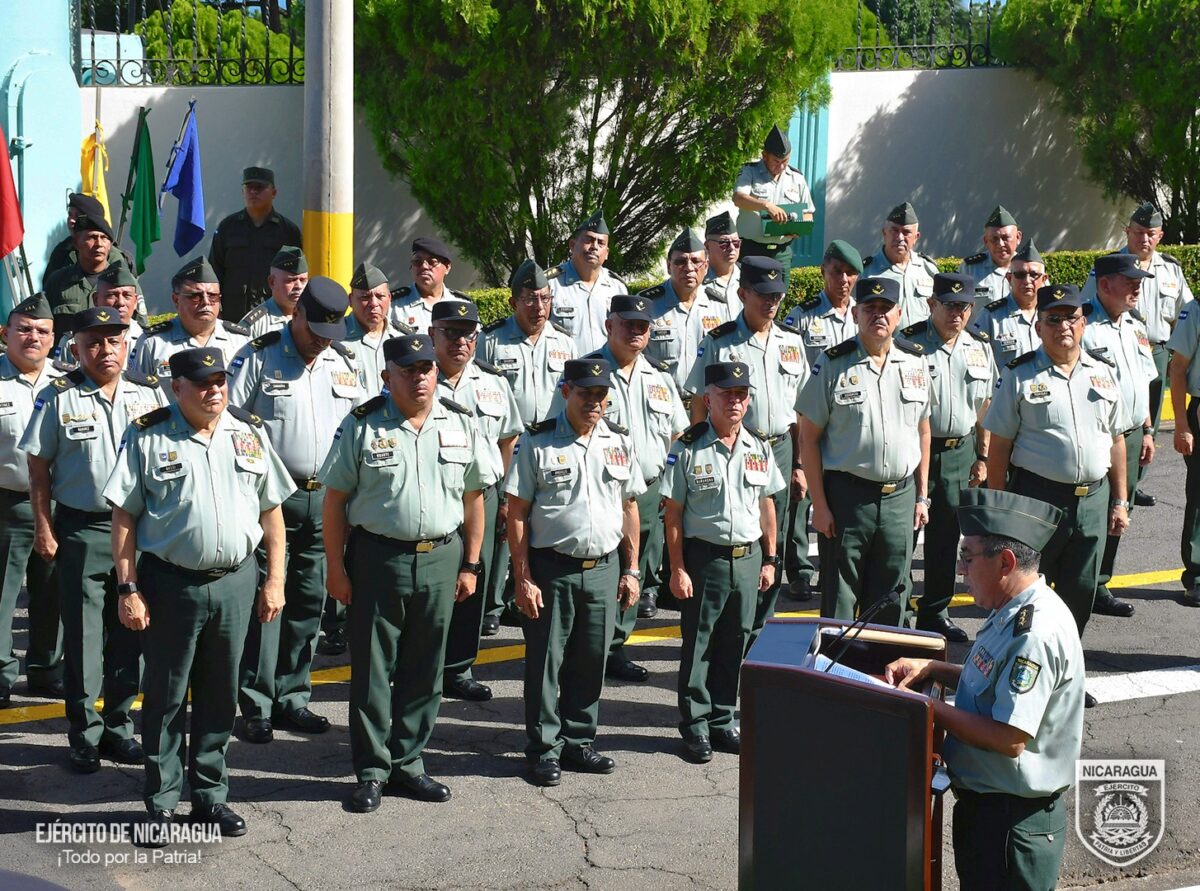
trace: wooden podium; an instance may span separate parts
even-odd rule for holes
[[[823,627],[839,630],[851,623],[818,618],[781,618],[768,621],[742,667],[739,851],[739,890],[743,891],[775,889],[826,891],[937,891],[941,888],[942,794],[949,780],[934,759],[942,737],[934,729],[932,704],[923,696],[846,679],[804,667],[812,650],[828,656],[834,636],[819,633]],[[879,676],[888,663],[902,656],[945,659],[946,644],[942,635],[868,624],[857,637],[853,631],[842,643],[851,642],[838,664]],[[940,698],[940,685],[927,691]]]

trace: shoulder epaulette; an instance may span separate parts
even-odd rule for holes
[[[64,392],[83,383],[86,378],[82,369],[74,368],[63,376],[50,381],[50,385],[58,392]]]
[[[1099,348],[1087,349],[1087,352],[1091,357],[1100,361],[1112,367],[1116,367],[1116,362],[1107,355],[1107,349]]]
[[[340,355],[348,359],[354,359],[355,355],[354,350],[341,341],[332,341],[331,344],[332,348]]]
[[[471,297],[464,292],[447,288],[451,296],[460,300],[468,302],[474,302]]]
[[[508,320],[505,318],[490,323],[484,326],[483,329],[484,333],[491,333],[501,328]]]
[[[936,274],[940,271],[934,259],[926,255],[918,253],[919,257],[924,260],[928,271],[930,271],[934,274]]]
[[[352,411],[353,416],[359,419],[362,419],[384,405],[386,398],[382,395],[376,395],[355,408]]]
[[[831,358],[837,358],[850,353],[856,348],[856,341],[852,338],[840,343],[825,350],[825,354]]]
[[[256,427],[262,427],[264,422],[260,416],[242,408],[231,404],[226,407],[232,416],[244,422]]]
[[[863,259],[863,264],[864,270],[875,262],[875,255],[871,255]]]
[[[160,380],[155,374],[144,374],[128,368],[124,373],[125,380],[147,387],[157,388],[160,384]]]
[[[559,264],[544,271],[545,276],[548,280],[560,277],[563,272],[563,264]]]
[[[901,338],[894,338],[893,343],[896,347],[905,352],[914,355],[923,355],[925,349],[923,345]]]
[[[457,402],[446,397],[441,397],[439,400],[441,404],[455,412],[466,415],[472,415],[472,411]]]
[[[1035,605],[1031,603],[1023,606],[1019,609],[1014,620],[1013,631],[1014,637],[1028,633],[1032,628],[1035,609]]]
[[[998,311],[1003,308],[1008,298],[1006,297],[1002,297],[987,304],[986,309],[990,311]]]
[[[789,164],[788,167],[791,171],[795,172],[795,173],[803,175],[801,171],[797,168],[796,167]]]
[[[1009,361],[1006,366],[1011,369],[1019,366],[1033,360],[1036,356],[1036,350],[1032,350],[1021,355]]]
[[[664,360],[651,363],[653,367],[660,371],[668,373],[671,371],[671,362]]]
[[[528,432],[532,434],[538,434],[553,431],[557,424],[557,417],[552,417],[527,425]]]
[[[815,309],[820,306],[821,300],[819,293],[800,302],[800,307],[805,310],[810,310]]]
[[[171,319],[166,320],[144,329],[144,334],[148,335],[152,335],[165,332],[171,328],[173,320]]]
[[[565,335],[571,336],[571,332],[566,328],[557,322],[552,320],[548,323],[553,327],[553,329]]]
[[[983,262],[987,256],[986,252],[981,252],[964,258],[962,262],[966,265],[974,265]]]
[[[170,417],[171,411],[170,407],[160,407],[133,420],[133,424],[140,430],[145,430],[166,420]]]
[[[660,283],[651,287],[638,292],[637,296],[653,300],[662,296],[667,292],[664,284]]]
[[[798,335],[802,335],[802,331],[787,319],[783,319],[775,318],[775,325],[785,331]]]
[[[392,299],[395,300],[407,298],[412,291],[412,287],[410,285],[406,285],[391,292]]]
[[[475,360],[475,364],[486,373],[498,376],[504,376],[502,371],[498,367],[487,361],[476,357]]]
[[[724,303],[728,302],[724,287],[715,282],[710,282],[705,287],[705,293],[711,299],[717,302]]]
[[[58,360],[54,360],[51,364],[54,369],[64,373],[68,373],[77,370],[78,366]]]
[[[267,315],[268,311],[265,301],[254,307],[243,317],[242,321],[248,324],[252,324]]]
[[[1161,251],[1158,255],[1162,258],[1168,262],[1178,266],[1182,265],[1179,260],[1172,255]]]
[[[609,276],[614,279],[621,284],[626,284],[625,280],[619,275],[610,269],[609,270]]]
[[[921,320],[902,329],[901,333],[907,336],[912,336],[925,333],[928,329],[928,320]]]
[[[690,444],[705,433],[709,427],[709,421],[702,420],[685,430],[679,437],[682,442]]]
[[[249,336],[251,330],[239,324],[227,321],[223,321],[223,326],[226,332],[229,333],[242,336]]]
[[[408,336],[418,333],[416,328],[403,322],[393,321],[390,323],[400,332],[402,336]]]
[[[729,321],[715,327],[709,332],[709,336],[715,340],[729,335],[735,332],[737,328],[737,321]]]
[[[1146,321],[1145,317],[1138,309],[1135,308],[1128,310],[1130,316],[1139,322],[1144,324]]]
[[[990,335],[986,332],[970,327],[965,329],[967,333],[980,342],[987,343],[991,341]]]
[[[282,336],[282,329],[275,329],[264,334],[250,341],[250,345],[256,350],[260,350],[279,342]]]
[[[629,435],[629,429],[607,418],[604,418],[605,422],[610,429],[622,435]]]

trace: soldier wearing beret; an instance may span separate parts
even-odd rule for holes
[[[304,732],[326,732],[329,720],[310,711],[311,662],[326,593],[322,586],[325,556],[322,540],[323,484],[316,478],[343,417],[365,398],[352,350],[343,345],[348,297],[343,287],[320,275],[308,281],[288,324],[253,340],[233,359],[230,403],[262,418],[270,441],[297,487],[282,505],[287,539],[285,590],[286,602],[280,623],[263,624],[252,616],[243,656],[239,703],[245,722],[245,740],[265,744],[273,739],[273,722]]]
[[[144,331],[135,316],[139,292],[138,280],[125,266],[118,263],[108,267],[96,277],[95,286],[89,297],[91,305],[99,307],[109,307],[116,310],[120,318],[127,326],[124,335],[128,343],[125,359],[127,365],[133,354],[134,348]],[[69,370],[77,366],[77,361],[71,349],[74,339],[73,334],[68,331],[61,338],[51,355],[61,370]]]
[[[864,275],[895,280],[900,286],[900,326],[907,326],[928,317],[927,299],[932,296],[933,276],[939,271],[933,259],[915,250],[915,246],[920,237],[918,217],[912,203],[904,202],[889,211],[882,229],[883,242],[879,251],[863,260]]]
[[[1,330],[7,345],[7,352],[0,355],[0,566],[3,572],[0,590],[0,708],[8,708],[20,665],[13,651],[13,618],[23,578],[28,591],[28,645],[26,649],[26,675],[29,694],[62,699],[62,649],[57,584],[53,577],[53,564],[34,550],[34,517],[30,499],[30,481],[26,457],[17,446],[33,412],[34,398],[59,374],[47,360],[53,341],[53,316],[43,294],[39,293],[14,306]]]
[[[1085,669],[1083,653],[1072,615],[1039,574],[1040,553],[1055,534],[1062,512],[1044,502],[1002,491],[974,489],[964,494],[958,517],[963,536],[958,563],[976,603],[990,612],[969,655],[961,666],[939,661],[903,658],[886,666],[885,677],[900,688],[914,690],[930,679],[958,689],[954,705],[932,698],[934,721],[947,733],[942,749],[956,797],[953,821],[955,867],[963,891],[1003,888],[1046,889],[1055,888],[1069,826],[1063,794],[1075,779],[1075,763],[1081,753]]]
[[[734,723],[740,665],[749,643],[759,595],[772,587],[777,572],[775,503],[771,496],[786,486],[770,446],[741,424],[750,404],[750,367],[742,362],[718,362],[705,367],[703,398],[709,418],[690,427],[671,448],[659,492],[665,500],[664,513],[666,541],[670,556],[672,592],[681,604],[682,648],[678,680],[679,727],[688,759],[700,763],[712,760],[714,748],[737,754],[740,750],[740,734]]]
[[[906,615],[914,534],[928,522],[928,480],[930,437],[930,388],[923,347],[893,336],[900,316],[900,285],[893,279],[866,277],[857,280],[854,314],[859,334],[827,350],[796,399],[803,465],[813,504],[813,526],[818,538],[823,616],[848,619],[894,589],[903,594],[896,608],[885,608],[879,620],[902,625]]]
[[[239,326],[248,329],[250,338],[256,338],[286,325],[293,314],[298,301],[309,280],[309,272],[305,256],[300,248],[292,245],[284,245],[277,251],[269,262],[269,271],[266,282],[270,299],[258,303],[241,318]]]
[[[392,321],[399,328],[416,332],[426,331],[431,323],[431,314],[433,306],[442,299],[468,300],[467,296],[446,286],[444,281],[453,266],[450,251],[444,242],[434,237],[423,236],[413,239],[412,246],[410,268],[413,279],[412,284],[392,292]]]
[[[77,258],[73,263],[49,275],[44,282],[44,290],[55,319],[55,332],[58,339],[69,332],[72,316],[90,305],[90,297],[95,290],[97,277],[110,265],[109,257],[113,244],[113,231],[101,212],[94,216],[79,214],[76,218],[72,229],[71,238]]]
[[[1001,370],[1012,360],[1036,348],[1041,343],[1035,328],[1037,313],[1037,290],[1048,283],[1043,259],[1032,239],[1026,239],[1012,258],[1006,278],[1009,284],[1009,294],[987,304],[980,310],[974,311],[970,327],[972,331],[986,336],[991,347],[996,367]]]
[[[385,341],[386,391],[362,404],[342,421],[319,477],[328,488],[324,509],[327,564],[326,584],[331,596],[349,606],[351,673],[349,710],[351,751],[357,782],[348,802],[351,810],[365,813],[378,809],[384,784],[400,788],[422,801],[441,802],[450,799],[450,789],[426,775],[421,753],[432,731],[442,698],[443,659],[453,604],[475,597],[483,530],[482,490],[495,482],[491,460],[485,455],[483,438],[466,407],[436,395],[436,358],[428,336],[410,335]]]
[[[302,232],[295,223],[275,210],[274,203],[277,193],[273,170],[263,167],[248,167],[243,170],[242,184],[243,209],[222,219],[213,235],[209,260],[221,283],[225,318],[240,319],[275,290],[266,282],[273,259],[284,245],[301,245]]]
[[[129,424],[167,402],[156,378],[124,370],[128,346],[124,323],[112,307],[94,307],[78,313],[70,323],[77,339],[72,347],[80,366],[39,392],[30,422],[19,445],[27,453],[35,528],[34,548],[45,561],[56,560],[64,637],[66,713],[71,766],[81,774],[98,770],[102,753],[121,763],[142,763],[143,753],[135,738],[131,710],[139,688],[140,640],[117,620],[117,590],[111,550],[112,512],[101,491],[116,463],[119,443]],[[104,713],[96,711],[95,701],[103,695]]]
[[[228,774],[225,757],[236,712],[239,661],[251,610],[263,621],[274,621],[283,604],[284,530],[280,504],[294,488],[285,468],[271,447],[259,417],[229,405],[225,357],[220,347],[210,346],[174,351],[167,361],[173,405],[136,419],[125,433],[115,467],[102,493],[112,508],[112,547],[119,589],[117,615],[126,629],[140,633],[146,668],[142,717],[145,763],[144,798],[150,826],[160,829],[174,821],[186,774],[192,802],[190,821],[214,823],[224,837],[244,835],[246,822],[228,806]],[[266,576],[256,598],[255,548],[261,539],[266,547]],[[189,687],[191,694],[190,742],[184,739]]]
[[[90,195],[85,195],[79,192],[71,192],[67,197],[67,236],[50,250],[50,257],[46,262],[46,268],[42,270],[42,290],[46,291],[46,283],[54,273],[69,266],[79,259],[79,252],[75,250],[75,222],[81,215],[97,219],[105,219],[104,205]],[[110,264],[116,260],[124,259],[126,266],[134,267],[128,255],[114,244],[108,251],[108,260]]]
[[[708,270],[704,277],[705,290],[711,296],[724,298],[724,302],[731,307],[733,317],[740,311],[740,301],[736,300],[740,277],[740,268],[738,264],[741,250],[741,239],[737,232],[735,219],[728,210],[705,221],[704,248],[707,254]]]
[[[1001,205],[996,205],[984,225],[983,244],[986,251],[964,258],[956,272],[972,277],[974,284],[974,308],[977,313],[989,304],[1006,296],[1010,290],[1007,273],[1015,253],[1022,242],[1022,234],[1015,219],[1009,211]]]
[[[385,365],[382,349],[384,342],[394,337],[413,332],[406,327],[402,329],[396,326],[391,317],[392,297],[387,278],[380,269],[364,261],[355,269],[350,285],[350,301],[351,315],[347,320],[346,344],[351,345],[362,371],[365,392],[369,396],[377,395],[383,388],[381,375]]]
[[[603,418],[604,405],[612,385],[610,362],[598,358],[567,361],[563,376],[564,411],[535,425],[521,437],[505,487],[509,502],[508,533],[518,609],[527,617],[524,692],[527,753],[534,782],[547,787],[561,781],[560,762],[577,771],[606,774],[615,770],[615,762],[594,749],[606,660],[618,608],[628,608],[639,599],[637,568],[640,523],[636,500],[645,489],[626,429]]]
[[[605,323],[612,295],[627,292],[628,288],[622,279],[604,265],[608,259],[610,231],[602,211],[597,211],[578,224],[568,242],[569,256],[566,261],[547,271],[553,302],[550,318],[573,336],[579,355],[585,355],[600,348],[605,342]]]

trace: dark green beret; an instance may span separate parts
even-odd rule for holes
[[[513,296],[517,296],[525,288],[536,291],[549,287],[549,281],[543,269],[533,259],[525,259],[517,268],[511,277],[510,284]]]
[[[917,225],[919,221],[915,209],[912,204],[906,201],[891,209],[886,217],[887,221],[895,223],[899,225]]]
[[[13,307],[8,316],[6,324],[12,324],[12,315],[21,315],[32,319],[45,320],[53,320],[53,314],[44,293],[39,292]]]
[[[368,290],[389,284],[387,278],[381,270],[374,266],[365,262],[359,264],[355,270],[350,283],[351,289]]]
[[[271,262],[271,267],[295,274],[305,273],[309,272],[305,256],[301,248],[296,246],[284,245],[277,252]]]
[[[960,530],[964,536],[998,536],[1020,542],[1040,552],[1052,538],[1062,517],[1062,510],[1039,500],[1005,491],[980,487],[962,490],[958,512]]]
[[[1138,206],[1130,217],[1130,222],[1136,224],[1149,228],[1160,228],[1163,224],[1163,219],[1161,214],[1152,203],[1147,202]]]
[[[791,144],[786,134],[778,125],[774,125],[764,141],[763,150],[779,158],[783,158],[789,156],[791,151]]]
[[[684,228],[672,243],[669,249],[669,253],[677,252],[688,253],[696,252],[705,250],[703,242],[695,232],[690,228]]]
[[[577,225],[574,231],[576,235],[583,231],[590,232],[602,235],[609,235],[610,231],[602,210],[597,210]]]
[[[112,288],[128,287],[137,288],[138,280],[124,264],[111,264],[97,276],[97,283],[103,283]]]
[[[176,272],[172,279],[172,287],[177,289],[182,282],[189,281],[199,284],[219,284],[219,279],[206,257],[201,255],[190,260]]]
[[[729,210],[706,220],[705,231],[705,237],[734,234],[736,230],[735,220]]]
[[[1022,243],[1014,255],[1014,259],[1029,263],[1044,263],[1042,257],[1031,237],[1027,237]]]
[[[260,183],[273,186],[275,185],[274,173],[271,169],[263,167],[252,166],[244,168],[242,183]]]
[[[997,205],[993,210],[986,221],[985,226],[989,228],[999,227],[1018,226],[1017,222],[1008,210],[1001,205]]]
[[[847,242],[840,239],[834,239],[827,247],[823,256],[823,260],[835,259],[850,265],[857,273],[861,274],[863,270],[863,260],[858,250]]]

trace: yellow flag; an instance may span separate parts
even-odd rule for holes
[[[81,167],[82,193],[96,198],[103,207],[106,219],[111,225],[112,219],[109,207],[104,175],[109,165],[107,153],[103,139],[103,129],[97,120],[94,132],[83,140],[81,155]]]

